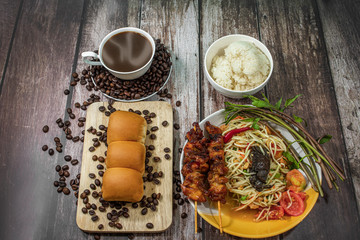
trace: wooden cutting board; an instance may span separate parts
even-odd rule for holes
[[[164,231],[172,224],[172,189],[173,167],[173,114],[171,105],[165,102],[158,101],[154,102],[144,101],[146,102],[127,103],[117,102],[112,105],[115,109],[127,111],[130,109],[143,111],[147,110],[156,114],[156,118],[151,118],[152,123],[148,124],[148,131],[154,126],[158,126],[159,130],[152,133],[156,134],[156,140],[151,140],[148,134],[146,140],[146,145],[155,145],[155,150],[151,151],[152,155],[149,159],[149,165],[154,167],[153,172],[161,170],[164,174],[162,178],[157,178],[162,182],[158,185],[152,182],[144,182],[145,188],[144,193],[148,198],[153,193],[161,193],[161,197],[156,211],[149,210],[145,216],[141,214],[142,207],[133,208],[131,203],[126,204],[130,217],[128,218],[121,216],[117,222],[121,223],[123,228],[110,227],[108,223],[111,222],[107,218],[107,213],[118,209],[107,207],[105,212],[100,212],[98,208],[101,204],[98,197],[96,200],[91,194],[88,196],[90,204],[95,203],[97,206],[96,214],[99,218],[97,221],[93,222],[89,213],[84,214],[81,209],[86,206],[80,196],[78,202],[77,215],[76,219],[78,227],[82,230],[88,232],[120,233],[123,232],[159,232]],[[89,177],[89,173],[94,173],[101,182],[103,178],[99,176],[97,166],[101,162],[92,160],[93,155],[101,156],[105,157],[104,152],[108,149],[103,142],[94,152],[90,152],[89,148],[94,145],[92,139],[96,136],[86,130],[92,126],[98,130],[100,125],[107,126],[109,118],[104,113],[99,111],[99,106],[107,107],[109,103],[101,102],[91,104],[87,111],[86,123],[81,172],[81,177],[79,189],[79,196],[85,189],[89,189],[92,193],[90,186],[96,180]],[[165,159],[165,155],[164,148],[170,148],[170,159]],[[146,223],[152,223],[154,227],[150,229],[146,227]],[[158,162],[152,161],[154,157],[159,157],[162,159]],[[169,126],[164,127],[161,123],[166,120]],[[104,228],[101,230],[98,229],[99,224],[103,224]],[[101,188],[97,187],[95,191],[100,192]],[[146,170],[144,176],[146,176]],[[105,162],[104,167],[106,168]]]

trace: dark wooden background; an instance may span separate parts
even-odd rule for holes
[[[96,49],[103,37],[109,32],[120,27],[131,26],[139,27],[149,32],[153,37],[161,39],[172,51],[174,58],[174,71],[170,82],[166,86],[173,95],[170,101],[174,106],[174,120],[181,124],[181,130],[175,131],[174,150],[184,143],[184,134],[193,122],[199,120],[223,107],[223,101],[242,102],[223,97],[210,86],[203,74],[203,57],[210,44],[224,35],[238,33],[249,35],[258,39],[267,45],[274,58],[274,70],[271,80],[263,91],[273,102],[281,97],[288,98],[298,94],[304,94],[292,111],[306,119],[314,136],[320,136],[326,133],[334,137],[325,147],[329,154],[344,167],[347,179],[340,184],[340,192],[331,191],[325,187],[328,198],[319,200],[307,218],[292,230],[270,239],[360,239],[359,214],[358,204],[360,199],[360,123],[360,77],[359,58],[360,54],[359,1],[311,0],[282,1],[278,0],[259,0],[225,1],[209,0],[187,1],[110,0],[106,1],[86,0],[71,1],[67,0],[1,0],[0,9],[0,187],[0,239],[93,239],[93,235],[85,233],[78,229],[75,220],[76,206],[74,197],[58,194],[52,184],[57,179],[54,167],[58,164],[64,165],[63,155],[68,154],[81,160],[82,144],[69,142],[65,144],[63,153],[51,156],[41,151],[41,145],[52,143],[54,136],[60,136],[62,143],[66,142],[64,133],[54,124],[58,117],[67,119],[66,108],[73,107],[75,102],[83,102],[90,94],[84,87],[70,87],[71,95],[65,96],[62,92],[69,87],[72,72],[81,70],[85,67],[80,57],[81,52]],[[193,208],[185,204],[174,211],[173,224],[166,232],[157,234],[136,234],[136,239],[194,239],[193,229],[194,221]],[[196,239],[239,239],[226,234],[220,235],[219,231],[198,218],[202,231]],[[125,235],[104,235],[101,239],[128,239]],[[80,166],[70,168],[72,178],[79,172]],[[41,129],[47,123],[50,127],[49,134],[43,134]],[[85,116],[86,112],[76,108],[76,117]],[[182,212],[189,214],[186,219],[179,218]],[[176,100],[182,101],[181,107],[175,107]],[[176,169],[180,158],[175,153]],[[157,96],[150,100],[158,100]]]

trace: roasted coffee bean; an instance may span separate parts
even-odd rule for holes
[[[181,192],[181,187],[179,185],[177,188],[176,186],[176,191],[179,192]]]
[[[79,75],[75,72],[71,74],[73,75],[72,76],[73,78],[77,78],[78,76]]]
[[[102,176],[104,175],[104,171],[100,171],[98,172],[99,176],[103,177]]]
[[[149,144],[148,149],[152,151],[155,150],[155,146],[154,145],[150,145]]]
[[[62,148],[60,147],[56,147],[56,151],[60,153],[62,152]]]
[[[138,207],[138,203],[132,203],[132,208],[137,208]]]
[[[85,189],[83,193],[85,193],[85,195],[89,195],[90,194],[90,190],[89,189]]]
[[[147,228],[151,229],[155,226],[151,223],[147,223],[146,226]]]
[[[74,136],[76,137],[73,137],[72,141],[74,142],[78,142],[80,139],[80,137],[78,136]]]
[[[87,214],[88,213],[88,209],[84,207],[82,209],[83,214]]]
[[[143,208],[141,211],[141,213],[142,215],[146,215],[147,213],[147,208]]]
[[[179,205],[183,205],[184,203],[184,201],[181,197],[179,200],[178,198],[178,203]]]
[[[78,102],[77,101],[74,105],[76,108],[80,108],[81,106],[82,105]]]
[[[93,173],[90,173],[89,176],[89,177],[93,179],[97,176]]]
[[[112,214],[111,213],[107,213],[107,215],[106,215],[108,220],[111,220],[112,216]]]
[[[85,122],[86,120],[86,118],[85,117],[81,117],[77,120],[80,122]]]
[[[175,122],[174,127],[177,131],[178,130],[180,129],[180,125],[176,123]]]
[[[152,166],[148,166],[146,169],[147,172],[150,173],[153,171],[153,167]]]
[[[126,212],[124,212],[123,215],[125,218],[129,218],[131,216]]]
[[[99,125],[99,129],[103,131],[104,130],[107,128],[103,125]]]
[[[112,216],[111,219],[112,222],[114,222],[118,221],[118,216]]]
[[[64,158],[64,160],[68,162],[72,160],[72,157],[69,155],[65,155]]]
[[[58,164],[55,168],[56,172],[59,172],[61,170],[61,166],[59,165]]]
[[[103,112],[107,109],[103,106],[100,106],[99,109],[100,112]]]
[[[67,165],[63,165],[62,167],[62,171],[63,170],[65,171],[69,169],[69,166]]]
[[[47,145],[43,145],[42,148],[43,151],[47,151],[48,150],[48,146]]]
[[[105,114],[106,116],[110,116],[111,112],[110,111],[106,111]]]
[[[61,181],[65,182],[66,180],[67,179],[63,176],[59,178],[59,181]]]
[[[72,159],[74,160],[71,160],[71,163],[72,165],[76,165],[80,162],[76,159]]]
[[[59,117],[56,121],[57,124],[63,121],[62,120],[61,118],[60,118]]]
[[[158,172],[160,178],[163,177],[163,172],[161,171]]]
[[[93,190],[97,189],[96,188],[95,184],[90,184],[90,188]]]
[[[181,215],[181,218],[185,219],[186,217],[187,219],[187,215],[184,211]]]
[[[99,179],[95,179],[95,181],[94,181],[96,186],[100,186],[101,184],[100,180]]]
[[[160,180],[159,180],[155,178],[156,179],[151,180],[157,185],[159,185],[161,183]]]
[[[72,119],[75,119],[76,118],[75,114],[71,113],[70,115],[69,113],[69,117]]]
[[[96,161],[98,159],[97,155],[93,155],[92,158],[93,161]]]
[[[91,204],[90,203],[86,203],[85,206],[87,209],[91,209]]]
[[[73,138],[72,135],[68,134],[70,135],[66,135],[66,139],[71,140]]]
[[[156,135],[154,134],[150,134],[150,139],[155,140],[156,139]]]
[[[161,159],[159,157],[155,157],[153,158],[154,162],[159,162]]]
[[[91,208],[94,210],[97,210],[97,208],[96,204],[92,203],[94,204],[91,204]]]
[[[171,156],[169,154],[165,154],[164,156],[166,160],[167,158],[167,160],[171,159]]]
[[[127,235],[130,240],[134,239],[135,237],[136,236],[132,233],[131,233]]]
[[[98,164],[97,167],[97,169],[101,170],[105,168],[104,167],[102,164]]]
[[[168,127],[168,122],[167,121],[163,121],[162,124],[162,126],[166,127],[167,125]]]
[[[98,198],[99,196],[97,192],[95,191],[93,192],[92,193],[92,197],[94,198]]]
[[[161,197],[161,193],[158,193],[156,198],[158,201]]]
[[[91,217],[91,220],[95,222],[96,221],[100,218],[96,215],[95,215]]]
[[[66,187],[63,188],[63,192],[65,195],[69,195],[70,194],[70,190]]]
[[[103,224],[99,224],[98,227],[99,230],[101,230],[105,227],[104,226]]]
[[[46,133],[49,131],[49,126],[47,125],[45,125],[42,130],[45,134]]]
[[[153,132],[158,130],[159,128],[156,126],[153,127],[149,130],[153,131]]]
[[[115,227],[118,229],[122,229],[124,227],[119,223],[115,223]]]
[[[58,187],[57,190],[58,194],[59,193],[63,192],[63,187]]]
[[[114,222],[110,222],[107,224],[111,227],[114,227],[115,225],[115,223]]]
[[[80,140],[82,142],[84,142],[84,137],[81,137]]]
[[[148,115],[149,113],[149,111],[147,110],[143,110],[143,112],[141,112],[145,115]]]
[[[100,212],[105,212],[106,211],[105,207],[101,206],[98,207],[100,208],[98,208]]]
[[[94,152],[95,150],[95,149],[92,145],[89,149],[90,152]]]
[[[59,187],[60,185],[58,181],[54,181],[53,185],[56,187]]]
[[[157,199],[154,199],[153,203],[156,207],[159,203]]]
[[[164,152],[167,153],[169,153],[171,151],[170,148],[166,147],[165,149],[164,147]]]
[[[65,127],[64,126],[64,124],[65,123],[62,122],[58,123],[58,127],[61,128]]]
[[[152,114],[151,112],[149,116],[152,118],[155,118],[156,116],[156,115],[153,111]]]
[[[154,178],[158,178],[159,177],[159,173],[158,172],[154,172],[153,175]]]
[[[179,107],[181,106],[181,101],[176,101],[176,106]]]
[[[105,162],[105,158],[101,156],[99,158],[98,156],[98,161],[102,163]]]
[[[69,177],[70,175],[71,174],[67,171],[64,171],[64,175],[65,177]]]
[[[95,211],[91,209],[91,210],[88,211],[90,215],[95,215]]]
[[[181,195],[178,193],[174,195],[174,199],[177,200],[181,198]]]
[[[93,145],[95,147],[99,147],[100,146],[100,142],[98,141],[96,142],[94,142]]]
[[[54,153],[54,151],[51,147],[48,151],[48,152],[51,157]]]
[[[149,158],[153,155],[152,154],[151,152],[146,152],[146,157]]]
[[[68,114],[72,113],[72,109],[71,108],[67,108],[67,112]]]
[[[55,143],[59,143],[60,141],[61,140],[57,137],[55,137],[54,140]]]
[[[155,210],[157,209],[155,205],[151,205],[150,209],[153,211],[157,211]]]
[[[83,105],[80,107],[80,108],[85,111],[86,109],[87,111],[87,107]]]

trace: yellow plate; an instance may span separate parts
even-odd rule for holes
[[[231,209],[235,206],[232,206],[228,203],[221,206],[223,231],[229,234],[236,236],[250,238],[262,238],[271,237],[285,232],[291,229],[297,225],[310,213],[316,202],[319,194],[312,189],[309,182],[306,188],[307,197],[305,203],[305,212],[299,216],[285,216],[280,220],[273,220],[258,222],[254,222],[254,216],[257,212],[257,210],[243,210],[236,212]],[[207,202],[205,203],[198,203],[198,212],[201,217],[214,227],[219,228],[219,221],[217,208],[217,204]],[[200,126],[203,130],[205,122],[208,121],[213,125],[220,126],[224,121],[225,117],[224,110],[220,110],[207,117],[199,123]],[[272,126],[277,130],[281,132],[284,137],[291,141],[295,140],[287,130],[279,126]],[[302,158],[305,154],[296,142],[292,145]],[[182,151],[180,162],[180,170],[183,165],[183,155],[184,151]],[[321,168],[317,165],[317,171],[321,182]],[[302,161],[308,163],[307,157]],[[181,176],[181,180],[183,181],[183,176]],[[194,206],[193,202],[190,203],[195,207]]]

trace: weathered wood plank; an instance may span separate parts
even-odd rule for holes
[[[10,53],[12,46],[12,41],[17,18],[21,10],[22,1],[20,0],[13,1],[9,0],[10,1],[4,1],[1,3],[2,7],[0,9],[0,34],[1,32],[0,41],[0,71],[1,75],[0,88],[0,94],[1,92],[2,82],[4,77],[6,61],[9,53]]]
[[[348,158],[350,163],[351,177],[355,188],[359,212],[360,200],[360,147],[358,143],[360,136],[360,83],[359,79],[360,73],[359,61],[358,58],[360,54],[360,44],[359,46],[360,33],[358,24],[360,20],[360,16],[358,13],[360,10],[360,1],[317,1],[322,24],[323,32],[327,49],[328,57],[336,94],[337,105],[338,105]]]
[[[107,34],[116,29],[129,26],[138,27],[139,23],[140,9],[140,0],[118,1],[96,1],[91,0],[86,2],[84,9],[84,13],[82,17],[82,28],[79,34],[79,48],[78,55],[75,56],[74,69],[80,74],[82,70],[88,67],[82,60],[81,53],[85,51],[91,51],[97,49],[101,41]],[[72,93],[68,98],[67,107],[72,108],[73,112],[76,116],[75,120],[70,120],[67,113],[65,117],[72,122],[72,126],[73,136],[82,136],[81,131],[85,129],[77,127],[77,118],[86,116],[86,111],[74,107],[76,102],[83,104],[89,97],[93,93],[100,95],[102,101],[107,101],[107,99],[101,95],[100,91],[96,92],[94,91],[90,92],[83,86],[78,83],[76,87],[67,86]],[[75,204],[68,204],[75,200],[71,197],[73,199],[67,199],[60,203],[58,208],[63,210],[67,214],[57,216],[55,221],[57,225],[62,225],[72,221],[72,226],[66,226],[69,233],[69,238],[75,238],[80,239],[86,237],[93,240],[93,234],[85,234],[78,228],[75,221],[77,208]],[[81,161],[83,145],[81,142],[75,143],[68,141],[65,149],[65,153]],[[80,171],[80,165],[70,169],[71,176],[76,176]],[[58,229],[56,233],[63,236],[62,230]],[[117,237],[123,236],[123,239],[127,239],[126,235],[116,235]]]
[[[329,155],[342,165],[345,164],[345,170],[348,178],[343,182],[339,183],[341,189],[339,193],[330,190],[323,184],[328,195],[327,199],[320,199],[308,217],[294,229],[284,234],[287,239],[301,239],[315,237],[319,239],[359,239],[359,217],[356,213],[357,209],[352,183],[348,173],[349,172],[348,161],[346,157],[341,128],[332,80],[328,64],[325,46],[315,2],[310,1],[259,1],[259,15],[261,36],[266,45],[273,48],[274,68],[273,76],[267,87],[269,96],[273,102],[281,96],[285,99],[301,93],[303,97],[297,101],[296,106],[291,112],[303,117],[308,123],[310,132],[317,137],[327,133],[333,136],[332,142],[324,146]]]
[[[198,43],[198,6],[197,1],[143,1],[140,27],[151,34],[155,38],[159,38],[172,52],[173,72],[170,80],[166,87],[173,96],[169,101],[173,105],[174,111],[174,122],[180,124],[180,130],[174,130],[174,170],[179,170],[179,157],[177,149],[183,145],[185,133],[191,128],[191,124],[199,119],[198,109],[200,100],[198,92],[199,67],[198,58],[199,54]],[[194,210],[188,203],[181,206],[178,206],[173,215],[173,223],[169,229],[163,233],[153,235],[153,239],[188,239],[194,237]],[[184,220],[180,216],[184,211],[189,216]],[[175,103],[178,99],[182,102],[180,107],[175,107]],[[147,234],[141,237],[137,234],[137,238],[143,239],[147,239]],[[156,95],[152,100],[159,99]]]
[[[256,11],[256,1],[223,1],[203,0],[201,7],[200,46],[201,56],[200,54],[201,76],[201,88],[202,98],[201,119],[216,111],[224,107],[224,102],[229,101],[236,103],[244,102],[244,100],[238,100],[225,97],[215,90],[210,84],[206,78],[203,67],[205,54],[207,50],[214,41],[224,36],[232,34],[241,34],[248,35],[257,39],[259,39]]]
[[[213,42],[222,37],[231,34],[244,34],[259,39],[257,23],[257,18],[256,1],[215,1],[209,0],[207,1],[203,1],[201,6],[200,45],[201,52],[200,56],[201,70],[202,75],[201,80],[202,91],[201,106],[202,118],[203,118],[224,107],[224,102],[229,101],[235,103],[245,103],[247,100],[237,100],[228,98],[223,96],[214,89],[207,80],[203,72],[203,59],[208,48]],[[219,230],[205,222],[203,225],[203,233],[204,239],[239,239],[239,238],[226,234],[220,234]],[[278,239],[277,236],[270,239]],[[269,48],[271,53],[273,49]]]
[[[55,191],[52,181],[56,179],[54,168],[57,162],[61,161],[62,155],[57,153],[51,157],[40,149],[43,144],[47,144],[54,149],[53,137],[61,132],[55,123],[56,118],[63,115],[66,102],[63,91],[69,80],[81,17],[83,1],[25,1],[19,18],[12,49],[0,99],[1,114],[0,119],[1,124],[0,128],[1,176],[1,193],[0,201],[2,206],[0,239],[42,239],[71,238],[64,232],[64,237],[52,235],[55,228],[63,228],[69,225],[69,221],[61,225],[54,226],[54,216],[71,214],[58,209],[58,203],[64,198]],[[42,133],[42,128],[45,124],[49,124],[50,130],[47,134]],[[69,197],[69,204],[74,204],[74,199]],[[21,225],[21,231],[17,227]]]

